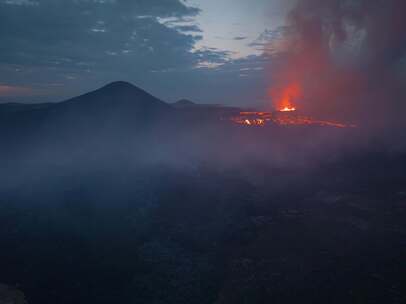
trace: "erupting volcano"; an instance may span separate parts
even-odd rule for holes
[[[231,117],[231,121],[237,124],[248,126],[256,126],[263,127],[267,125],[278,125],[282,126],[293,125],[311,125],[340,128],[355,127],[355,125],[333,121],[316,119],[303,114],[299,111],[295,105],[298,100],[303,97],[301,86],[297,83],[292,84],[282,88],[273,88],[269,90],[269,94],[274,102],[276,110],[271,112],[258,112],[254,111],[248,112],[240,112],[238,116]]]
[[[294,83],[282,88],[273,88],[269,91],[269,95],[274,103],[276,109],[282,112],[291,112],[296,111],[296,106],[294,105],[296,100],[302,97],[302,88],[298,83]]]

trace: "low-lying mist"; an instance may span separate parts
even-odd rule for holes
[[[361,298],[363,302],[400,299],[404,274],[398,266],[403,260],[406,177],[404,167],[406,157],[401,145],[386,144],[378,134],[374,137],[362,127],[343,129],[323,126],[271,125],[262,127],[238,125],[214,111],[207,114],[198,107],[192,111],[177,110],[129,84],[117,83],[69,101],[10,113],[0,108],[1,123],[0,180],[0,282],[17,287],[24,292],[29,303],[188,303],[262,303],[262,299],[284,303],[310,302],[349,303]],[[355,285],[358,291],[356,295],[349,292]],[[392,287],[388,289],[382,288],[381,283]]]

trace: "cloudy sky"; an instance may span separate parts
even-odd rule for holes
[[[128,0],[0,0],[0,102],[19,101],[29,102],[58,101],[96,88],[111,81],[120,80],[130,81],[167,101],[175,101],[181,98],[188,98],[199,102],[233,104],[250,104],[260,102],[266,94],[267,70],[267,60],[261,50],[270,33],[282,25],[292,1],[280,0]]]

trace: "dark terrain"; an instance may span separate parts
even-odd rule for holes
[[[406,303],[406,153],[401,149],[394,151],[379,141],[360,141],[360,130],[339,130],[322,127],[286,127],[248,128],[232,124],[223,118],[237,109],[197,107],[190,102],[170,105],[127,83],[117,82],[91,93],[57,104],[30,105],[0,104],[0,169],[0,282],[23,290],[29,304],[142,303],[217,303]]]

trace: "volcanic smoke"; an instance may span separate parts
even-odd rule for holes
[[[383,1],[365,0],[299,0],[288,16],[286,26],[279,29],[280,35],[269,42],[266,51],[272,58],[270,85],[268,95],[277,111],[298,109],[313,117],[321,117],[379,127],[401,123],[406,109],[406,81],[405,77],[406,47],[406,36],[404,32],[406,25],[406,0],[387,0]]]

